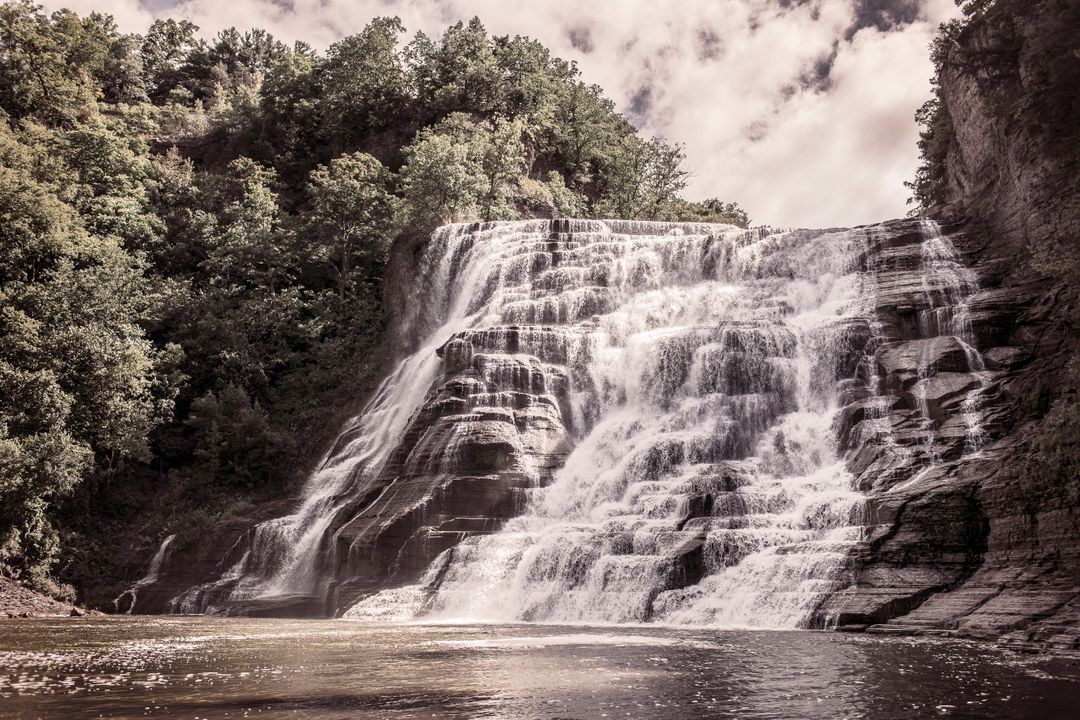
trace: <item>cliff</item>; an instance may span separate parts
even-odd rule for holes
[[[977,274],[979,290],[970,300],[972,330],[992,372],[989,441],[978,457],[948,460],[916,479],[896,486],[875,473],[868,463],[881,462],[878,449],[854,460],[854,468],[872,492],[871,534],[863,551],[854,595],[830,604],[842,626],[885,632],[926,632],[999,639],[1003,644],[1022,649],[1080,649],[1080,511],[1069,488],[1031,471],[1032,437],[1052,403],[1070,402],[1067,364],[1076,351],[1077,289],[1073,283],[1080,223],[1080,37],[1080,5],[1066,1],[1023,2],[998,1],[985,15],[975,18],[949,42],[939,77],[943,106],[950,121],[946,162],[946,202],[934,212],[953,223],[966,264]],[[907,292],[878,305],[884,323],[901,327],[906,309],[918,303],[917,292]],[[901,288],[903,267],[886,268]],[[896,347],[899,356],[916,341],[907,339]]]

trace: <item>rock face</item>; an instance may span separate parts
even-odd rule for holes
[[[1024,407],[1042,378],[1054,377],[1065,337],[1060,332],[1057,297],[1040,281],[995,272],[1005,265],[967,232],[952,236],[965,258],[972,260],[981,288],[959,303],[969,325],[970,347],[956,337],[904,338],[909,307],[925,316],[929,308],[919,306],[919,292],[878,297],[883,327],[891,329],[876,355],[882,395],[850,404],[842,413],[841,437],[860,487],[869,492],[868,538],[859,552],[855,591],[829,600],[821,610],[843,627],[884,632],[947,632],[979,638],[1004,638],[1009,645],[1080,649],[1077,610],[1080,587],[1080,513],[1060,488],[1040,487],[1020,472],[1021,439],[1030,422]],[[903,279],[884,279],[883,286],[911,285]],[[907,271],[886,267],[884,274],[901,274]]]
[[[943,632],[982,638],[1000,638],[1003,644],[1021,649],[1080,650],[1080,510],[1061,487],[1048,486],[1022,472],[1025,434],[1038,422],[1037,406],[1054,398],[1068,356],[1076,350],[1066,319],[1077,314],[1076,288],[1054,284],[1029,269],[1029,250],[1074,247],[1068,239],[1080,235],[1080,112],[1074,90],[1080,75],[1080,7],[1071,2],[999,0],[988,13],[972,22],[949,50],[940,81],[954,136],[947,155],[949,204],[940,213],[965,222],[953,239],[979,287],[965,302],[966,322],[984,363],[981,419],[983,438],[981,452],[965,455],[954,442],[956,425],[947,418],[971,386],[952,374],[964,364],[955,348],[937,342],[928,357],[947,374],[926,396],[926,405],[939,417],[932,427],[913,427],[903,395],[890,404],[888,422],[902,430],[898,445],[918,443],[918,433],[934,432],[918,454],[938,456],[940,462],[913,475],[905,452],[864,445],[853,462],[864,485],[872,488],[870,537],[861,552],[855,593],[826,604],[841,625],[883,632]],[[878,307],[885,327],[902,343],[887,349],[881,370],[898,393],[915,378],[927,344],[904,341],[916,293],[900,264],[884,269],[899,276],[881,283],[895,290],[894,297]],[[855,429],[863,417],[856,408],[846,413]],[[885,250],[883,260],[905,251]]]

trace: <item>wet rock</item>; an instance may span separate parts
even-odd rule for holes
[[[987,359],[995,365],[1001,368],[1008,369],[1013,369],[1029,361],[1030,357],[1023,347],[1000,346],[988,349],[984,354]]]
[[[886,388],[898,391],[905,391],[922,377],[941,372],[965,373],[970,371],[968,355],[960,341],[954,337],[934,337],[884,345],[878,353],[876,360]]]
[[[969,393],[982,386],[980,381],[969,373],[939,372],[928,378],[916,382],[903,397],[909,407],[919,407],[926,415],[930,421],[940,424],[957,412]]]
[[[703,554],[706,537],[706,533],[698,533],[675,549],[671,554],[673,569],[670,582],[665,589],[674,589],[681,588],[696,584],[704,577],[706,570]]]
[[[966,264],[977,272],[980,288],[966,302],[965,316],[988,369],[997,371],[984,396],[982,415],[988,445],[976,457],[937,451],[938,467],[926,472],[926,457],[897,472],[918,448],[910,422],[889,423],[900,430],[889,438],[898,448],[861,444],[851,463],[861,486],[873,491],[874,530],[861,555],[854,592],[838,602],[840,622],[889,632],[944,633],[998,640],[1003,646],[1024,651],[1074,652],[1080,626],[1080,512],[1059,487],[1047,486],[1020,468],[1027,449],[1023,439],[1034,421],[1024,408],[1038,388],[1052,387],[1074,345],[1062,332],[1061,318],[1075,311],[1075,291],[1030,274],[1022,263],[1031,243],[1080,236],[1080,192],[1071,180],[1080,174],[1078,143],[1062,141],[1077,128],[1061,102],[1050,116],[1037,106],[1054,98],[1045,85],[1055,79],[1044,74],[1046,45],[1053,37],[1072,37],[1080,10],[1060,4],[1006,0],[973,23],[950,48],[941,85],[955,137],[947,151],[947,214],[975,221],[954,237]],[[912,245],[890,237],[880,255],[884,286],[877,303],[887,338],[902,340],[918,337],[919,291],[911,281]],[[930,380],[932,414],[940,432],[958,432],[957,401],[971,384],[949,374],[968,371],[957,348],[938,346],[929,354]],[[882,369],[891,388],[914,392],[924,354],[904,345],[882,353]],[[1016,104],[1017,113],[1003,116],[995,97],[1038,98]],[[856,428],[865,411],[856,407],[847,412]],[[927,435],[924,447],[940,448],[942,439]]]

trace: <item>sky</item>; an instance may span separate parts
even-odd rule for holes
[[[321,50],[380,15],[399,15],[409,30],[438,35],[448,24],[477,15],[494,35],[526,35],[538,39],[560,57],[577,61],[586,81],[599,84],[643,134],[684,144],[690,176],[685,196],[696,201],[710,196],[741,203],[756,224],[798,227],[837,227],[870,223],[906,214],[908,192],[902,182],[913,178],[917,162],[915,111],[930,95],[928,45],[938,24],[959,14],[952,0],[531,0],[522,3],[510,0],[43,0],[44,7],[111,13],[123,31],[141,32],[158,16],[192,19],[208,37],[227,27],[262,27],[283,41],[303,40]]]

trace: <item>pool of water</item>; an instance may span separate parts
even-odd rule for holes
[[[830,633],[671,629],[660,627],[574,627],[535,625],[380,625],[337,620],[278,620],[200,617],[0,620],[0,718],[160,717],[213,718],[229,717],[378,718],[868,718],[1080,718],[1080,667],[1076,662],[1014,655],[983,644],[916,638],[883,638]]]

